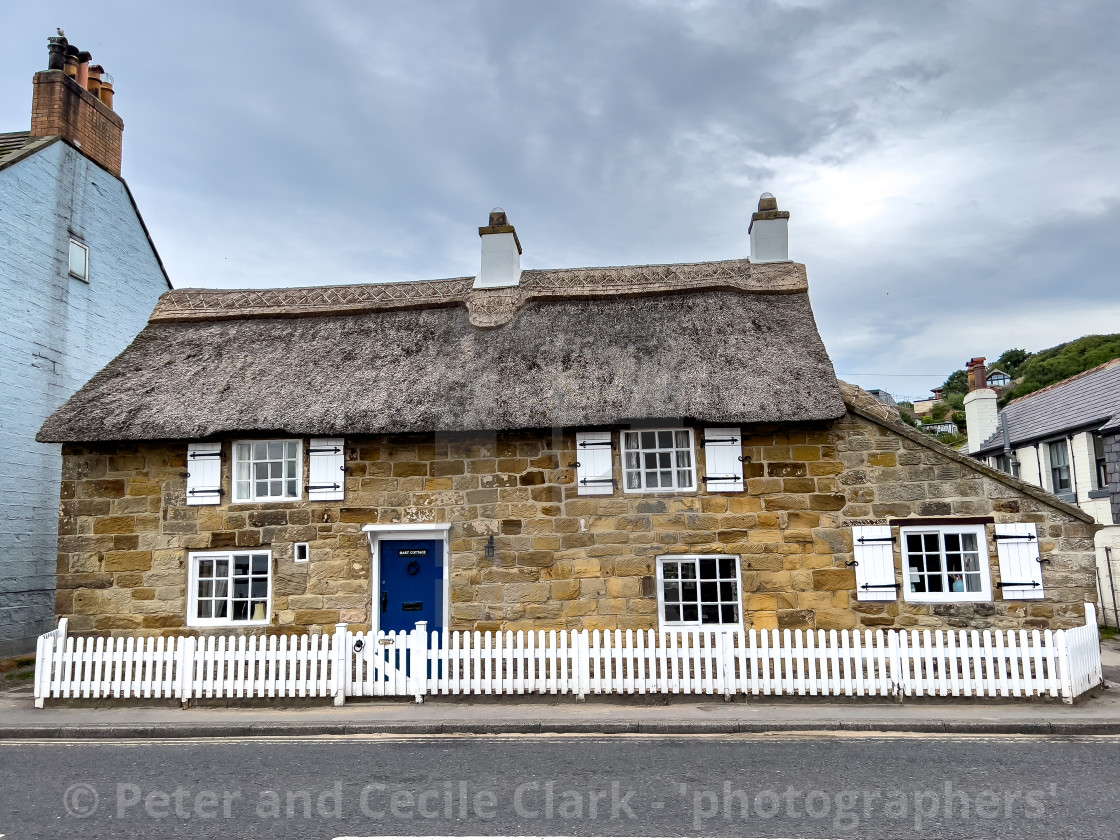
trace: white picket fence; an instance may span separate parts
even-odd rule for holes
[[[1087,624],[1071,630],[851,631],[572,630],[429,633],[423,623],[409,633],[364,633],[337,624],[334,633],[297,636],[225,636],[111,639],[67,636],[65,624],[39,638],[35,691],[37,707],[47,699],[162,698],[187,702],[202,698],[330,697],[339,705],[349,696],[412,696],[419,702],[427,695],[622,694],[903,697],[1060,697],[1067,703],[1103,681],[1094,605],[1086,604]]]

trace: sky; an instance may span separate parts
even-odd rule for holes
[[[973,355],[994,358],[1011,346],[1036,351],[1089,333],[1120,332],[1120,96],[1120,2],[896,0],[566,0],[546,3],[505,0],[287,0],[179,3],[58,1],[7,8],[0,38],[0,132],[29,127],[32,74],[47,66],[46,38],[59,26],[115,78],[116,109],[125,122],[123,171],[175,286],[239,288],[417,280],[474,275],[479,261],[478,229],[494,206],[505,208],[524,248],[523,268],[695,262],[748,257],[750,215],[766,190],[790,213],[790,257],[807,265],[814,312],[838,374],[849,382],[920,398]]]

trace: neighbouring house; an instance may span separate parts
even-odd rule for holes
[[[972,454],[990,465],[1040,487],[1089,513],[1103,528],[1096,534],[1095,541],[1106,620],[1116,621],[1116,579],[1120,570],[1120,359],[1116,359],[1012,401],[992,420],[996,396],[981,396],[989,404],[983,415],[987,424],[977,429],[975,441],[971,420],[969,430]]]
[[[932,397],[922,400],[915,400],[913,403],[913,414],[917,417],[922,417],[930,413],[935,405],[942,401],[942,397],[943,389],[939,387],[931,390]]]
[[[6,510],[0,526],[0,657],[34,650],[36,637],[53,626],[61,455],[59,446],[34,441],[41,422],[136,337],[159,297],[171,287],[128,188],[120,176],[123,121],[113,109],[112,86],[106,73],[62,37],[50,39],[50,69],[34,74],[31,130],[0,134],[0,291],[5,302],[0,317],[0,375],[4,396],[0,411],[1,490]]]
[[[886,391],[881,389],[871,389],[866,392],[879,401],[887,405],[893,406],[897,405],[893,395]]]
[[[959,434],[959,428],[956,423],[949,421],[943,421],[941,422],[923,422],[919,428],[928,434],[933,434],[946,433],[955,435]]]
[[[1012,384],[1012,377],[1005,372],[997,368],[992,368],[987,370],[986,381],[986,385],[999,393]]]
[[[532,628],[1066,628],[1085,624],[1085,601],[1095,599],[1092,517],[1070,503],[950,449],[900,421],[896,409],[837,379],[815,323],[804,266],[788,258],[788,214],[766,193],[751,221],[749,261],[522,271],[520,238],[504,212],[496,209],[482,229],[479,275],[427,282],[242,291],[183,289],[165,293],[139,337],[43,424],[39,439],[64,445],[57,610],[75,632],[96,634],[303,633],[342,622],[372,630]]]

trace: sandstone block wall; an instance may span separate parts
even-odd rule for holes
[[[188,507],[185,503],[185,443],[65,447],[60,526],[58,613],[70,616],[74,631],[182,632],[185,622],[188,550],[269,546],[274,556],[273,625],[298,633],[344,621],[367,627],[372,597],[370,550],[361,528],[364,524],[450,522],[450,614],[453,629],[657,627],[655,568],[657,555],[720,552],[740,555],[745,627],[1066,627],[1083,623],[1084,601],[1095,599],[1092,525],[864,418],[851,414],[835,424],[807,429],[743,429],[748,488],[741,493],[577,495],[574,431],[394,437],[347,438],[346,500],[332,503],[295,502]],[[1037,522],[1047,566],[1044,601],[1003,601],[975,604],[941,605],[857,601],[852,560],[851,524],[889,524],[897,518],[992,516],[996,522]],[[293,543],[310,542],[310,564],[293,563]],[[995,545],[989,544],[993,582],[998,579]],[[491,535],[497,548],[492,559],[484,551]]]

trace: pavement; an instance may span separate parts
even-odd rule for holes
[[[223,701],[203,701],[183,710],[175,701],[49,701],[45,709],[35,709],[30,683],[0,688],[0,739],[84,738],[89,739],[296,736],[585,733],[590,734],[720,734],[815,731],[1027,735],[1120,735],[1120,638],[1102,641],[1105,683],[1069,706],[1056,700],[907,698],[903,701],[874,698],[753,697],[726,702],[719,696],[590,697],[583,702],[572,696],[429,697],[420,705],[405,697],[375,701],[352,698],[342,707],[329,706],[329,700],[261,701],[231,705]]]

